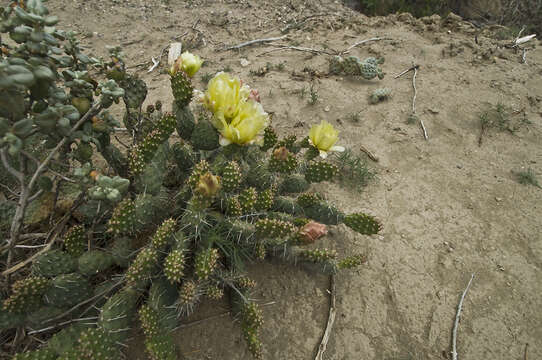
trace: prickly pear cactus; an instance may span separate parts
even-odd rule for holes
[[[108,63],[83,56],[74,36],[58,33],[50,28],[56,20],[48,15],[40,0],[32,0],[22,7],[16,4],[0,12],[1,32],[7,31],[23,53],[28,45],[37,57],[30,62],[30,56],[0,58],[0,88],[6,96],[0,98],[0,138],[13,160],[17,160],[36,132],[53,148],[62,140],[66,146],[64,157],[79,161],[66,175],[77,180],[73,216],[60,225],[61,249],[52,249],[34,258],[30,276],[15,281],[0,310],[0,327],[11,329],[22,326],[37,327],[41,322],[50,327],[43,331],[43,338],[51,337],[48,347],[16,356],[21,359],[118,359],[124,342],[136,326],[144,330],[146,351],[152,359],[176,359],[178,352],[171,336],[179,320],[195,311],[200,301],[214,301],[230,295],[232,309],[249,350],[255,358],[261,358],[264,343],[259,339],[264,315],[249,294],[257,284],[245,275],[246,263],[279,257],[294,264],[303,264],[327,274],[359,267],[366,259],[361,253],[343,257],[334,249],[326,249],[319,245],[319,239],[327,234],[329,227],[342,224],[362,235],[374,235],[383,228],[377,218],[361,213],[346,214],[312,189],[315,183],[332,182],[341,177],[340,158],[331,155],[346,150],[338,144],[338,131],[326,121],[316,125],[300,140],[294,135],[278,137],[259,99],[258,91],[230,74],[220,72],[210,81],[207,90],[196,97],[206,112],[197,117],[191,112],[194,89],[192,78],[203,62],[195,55],[185,52],[176,59],[169,70],[171,90],[174,98],[171,113],[163,112],[161,101],[142,109],[148,89],[142,80],[128,73],[119,48],[111,48]],[[367,79],[382,78],[381,59],[333,58],[329,72],[361,76]],[[131,139],[130,150],[125,153],[115,146],[111,134],[120,124],[113,115],[99,111],[121,100],[125,103],[126,113],[123,120]],[[53,57],[54,52],[44,42],[56,43],[62,38],[69,42],[69,57]],[[97,62],[108,80],[98,85],[87,68]],[[98,168],[92,161],[100,153],[111,172]],[[71,319],[86,318],[93,319],[77,326],[64,327]],[[92,107],[96,113],[89,114],[79,130],[72,128]],[[51,179],[40,182],[40,187],[52,189]],[[25,107],[31,99],[37,101],[30,112]]]

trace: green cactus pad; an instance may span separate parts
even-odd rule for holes
[[[342,223],[344,219],[344,214],[334,206],[322,201],[315,205],[303,208],[304,213],[306,217],[310,218],[318,222],[328,225],[336,225]]]
[[[80,337],[81,333],[89,328],[89,325],[81,323],[75,323],[58,332],[49,340],[48,344],[49,348],[53,349],[58,355],[64,354],[77,346],[79,337]]]
[[[57,354],[52,350],[48,348],[44,348],[42,349],[36,350],[34,351],[16,354],[12,359],[13,360],[54,360],[57,358]]]
[[[226,199],[224,202],[225,208],[225,212],[227,216],[235,217],[239,217],[243,214],[242,209],[237,196],[233,197],[231,197]]]
[[[390,98],[391,96],[391,89],[387,88],[380,88],[375,90],[370,94],[369,101],[372,104],[376,104],[380,102],[384,101]]]
[[[224,290],[221,288],[215,285],[209,285],[205,291],[206,296],[210,299],[213,300],[219,300],[223,298],[224,296]]]
[[[75,225],[69,229],[64,238],[64,248],[68,254],[74,257],[80,257],[87,248],[87,239],[83,225]]]
[[[250,187],[250,188],[245,189],[240,193],[238,198],[240,206],[241,206],[241,212],[244,214],[249,214],[254,211],[257,200],[257,196],[258,196],[257,192],[255,188]]]
[[[257,195],[257,199],[255,205],[255,209],[258,211],[262,211],[269,210],[273,205],[274,197],[275,193],[273,189],[267,189],[263,191],[260,191]]]
[[[147,95],[147,88],[146,83],[135,75],[127,75],[119,84],[124,90],[124,94],[123,99],[127,108],[136,109],[140,109]]]
[[[201,280],[207,280],[209,277],[215,270],[217,268],[219,256],[218,250],[214,248],[210,248],[199,252],[195,258],[194,271],[197,277]]]
[[[142,329],[146,337],[150,337],[158,335],[159,331],[159,316],[156,310],[155,310],[147,304],[143,304],[140,308],[138,312],[139,321],[140,321]]]
[[[310,186],[309,182],[305,178],[304,176],[296,174],[285,177],[280,186],[280,193],[301,193],[308,190]]]
[[[192,98],[193,94],[193,87],[190,78],[182,71],[178,71],[170,77],[171,82],[171,86],[174,98],[177,105],[181,108],[187,106],[190,102]]]
[[[46,277],[53,277],[61,274],[65,274],[73,272],[77,266],[75,259],[67,253],[57,249],[51,250],[39,256],[32,264],[32,270],[33,274]]]
[[[115,239],[111,247],[110,248],[110,252],[113,258],[115,264],[123,268],[127,268],[128,267],[133,256],[135,250],[132,244],[132,240],[127,237],[120,237]]]
[[[135,204],[133,200],[127,198],[124,199],[114,208],[112,216],[109,221],[109,231],[115,235],[130,234],[133,230],[135,223]]]
[[[301,206],[297,203],[297,201],[292,198],[283,196],[277,196],[274,200],[273,207],[272,205],[272,210],[289,214],[296,215],[302,214],[303,210]]]
[[[152,237],[151,240],[151,246],[158,250],[162,250],[169,244],[170,244],[173,239],[174,231],[176,226],[176,222],[173,218],[169,218],[163,222]]]
[[[173,249],[167,256],[164,261],[163,272],[167,279],[172,283],[179,283],[184,275],[185,262],[184,251],[177,249]]]
[[[177,360],[178,358],[176,348],[170,335],[165,334],[151,337],[146,339],[145,344],[147,352],[150,356],[151,360]]]
[[[158,263],[159,257],[158,251],[152,247],[148,247],[141,250],[126,272],[126,280],[128,284],[142,285],[151,278]]]
[[[79,344],[75,354],[80,355],[79,359],[91,360],[118,360],[121,356],[120,352],[115,344],[115,337],[112,337],[110,333],[101,328],[91,328],[82,332],[78,340]]]
[[[181,316],[185,316],[190,315],[193,311],[195,306],[199,300],[201,295],[199,284],[192,280],[185,280],[182,284],[179,290],[179,295],[178,299],[176,303],[178,315]]]
[[[92,291],[90,283],[82,275],[75,273],[58,276],[54,278],[51,285],[45,293],[44,298],[48,304],[58,307],[69,307],[89,298]]]
[[[268,166],[270,171],[286,174],[292,173],[298,166],[298,162],[294,155],[285,147],[279,147],[274,150],[269,162]]]
[[[214,127],[209,121],[200,119],[195,126],[191,136],[191,141],[194,149],[199,150],[206,150],[208,151],[213,150],[219,147],[219,138],[218,133]]]
[[[78,268],[80,273],[87,276],[92,276],[103,272],[112,266],[115,262],[114,257],[107,253],[103,251],[99,250],[92,250],[84,253],[78,260]]]
[[[305,172],[305,179],[310,183],[317,183],[323,181],[329,181],[333,179],[338,172],[338,166],[328,163],[324,161],[317,161],[315,162],[311,162],[308,166]]]
[[[165,114],[156,125],[152,131],[139,143],[132,148],[129,158],[129,166],[133,174],[139,174],[143,172],[145,168],[145,165],[151,161],[159,147],[168,139],[175,128],[176,121],[174,116],[170,114]]]
[[[296,199],[296,203],[300,206],[304,208],[305,208],[317,205],[321,202],[322,198],[319,194],[308,192],[310,193],[304,193],[299,195]]]
[[[210,167],[209,163],[205,160],[202,160],[197,164],[193,167],[192,172],[190,176],[187,181],[187,184],[193,189],[195,188],[198,183],[201,176],[206,173],[210,172]]]
[[[382,229],[382,225],[378,220],[371,216],[366,214],[360,213],[356,213],[348,215],[344,218],[344,222],[348,227],[357,232],[364,235],[371,235],[376,234]]]
[[[278,138],[277,135],[274,130],[271,126],[269,126],[264,129],[264,142],[262,146],[261,147],[262,151],[266,151],[274,147],[277,142]]]
[[[39,307],[42,303],[42,295],[46,292],[50,285],[50,280],[40,276],[32,276],[19,280],[12,285],[11,295],[3,301],[3,310],[13,313],[17,313],[30,312]]]
[[[256,233],[259,237],[272,238],[283,238],[287,237],[296,231],[298,229],[291,223],[279,220],[271,219],[260,219],[255,223]]]
[[[136,306],[140,295],[134,289],[128,288],[124,288],[108,299],[102,308],[99,318],[98,326],[103,329],[109,338],[115,341],[124,341],[130,334],[133,319],[135,318]]]
[[[340,269],[352,269],[357,267],[366,262],[367,260],[365,256],[360,254],[355,254],[342,259],[337,263],[337,267]]]
[[[180,171],[185,171],[193,167],[195,162],[195,156],[193,150],[189,145],[180,143],[179,142],[174,144],[171,147],[173,158],[177,166]]]
[[[242,174],[238,163],[234,161],[229,161],[224,167],[221,172],[221,177],[222,183],[221,181],[222,189],[227,193],[236,191],[241,183],[242,178]]]
[[[175,101],[173,104],[173,111],[175,115],[176,119],[176,129],[179,136],[183,139],[188,141],[190,139],[196,123],[195,122],[194,116],[192,112],[188,106],[179,107]]]
[[[23,325],[26,319],[26,314],[20,313],[15,313],[5,310],[2,305],[0,308],[0,331],[4,330],[13,329],[19,326]]]
[[[328,262],[331,260],[335,260],[337,256],[337,252],[335,250],[331,250],[324,248],[325,249],[320,249],[306,250],[302,251],[299,255],[304,260],[316,263],[321,263]]]

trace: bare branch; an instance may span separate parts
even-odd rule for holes
[[[286,35],[282,35],[284,36],[259,39],[252,40],[232,46],[226,48],[223,50],[228,50],[239,49],[243,47],[259,43],[266,42],[270,42],[279,40],[283,39],[288,36]]]
[[[335,319],[336,313],[336,309],[335,286],[335,277],[332,273],[330,276],[330,306],[327,324],[322,340],[319,346],[318,352],[314,360],[323,360],[323,355],[327,347],[327,345]]]
[[[386,40],[392,40],[391,38],[381,37],[375,37],[373,38],[367,39],[359,41],[355,43],[342,52],[341,54],[345,54],[347,53],[352,49],[360,45],[367,44],[365,43],[372,42]]]
[[[0,154],[3,165],[10,174],[11,174],[21,182],[25,181],[24,180],[24,174],[21,172],[13,168],[9,163],[6,154],[7,149],[3,148],[0,152]]]

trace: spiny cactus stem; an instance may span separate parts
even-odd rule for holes
[[[9,272],[13,258],[13,250],[19,239],[24,217],[28,204],[39,196],[42,190],[38,190],[34,195],[30,195],[37,181],[41,175],[46,169],[52,159],[56,154],[66,143],[70,138],[72,134],[92,116],[97,113],[102,109],[101,103],[97,102],[87,111],[71,129],[67,135],[63,137],[57,145],[39,165],[32,176],[28,184],[25,184],[24,175],[23,173],[12,168],[8,163],[5,148],[1,150],[0,155],[4,167],[14,176],[19,180],[21,188],[20,196],[12,222],[10,230],[10,237],[8,245],[8,257],[6,263],[6,270],[1,274],[6,277],[14,271]]]

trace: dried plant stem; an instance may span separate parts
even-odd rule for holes
[[[269,50],[257,55],[257,56],[261,56],[272,52],[288,50],[294,50],[304,52],[309,52],[315,54],[317,54],[336,55],[336,53],[323,50],[304,47],[292,46],[280,46],[273,49]]]
[[[256,39],[245,42],[235,45],[226,48],[225,50],[229,50],[238,49],[255,44],[266,42],[270,42],[279,40],[284,39],[288,35],[285,35],[278,37],[264,38],[260,39]]]
[[[349,52],[352,49],[358,46],[365,44],[365,43],[378,41],[385,40],[392,40],[391,38],[381,37],[375,37],[371,38],[359,41],[355,43],[342,52],[341,53],[341,54],[345,54]]]
[[[336,313],[336,308],[335,285],[335,277],[332,273],[330,276],[330,307],[327,324],[321,343],[320,343],[318,352],[314,360],[323,360],[323,355],[327,347],[327,345],[335,319]]]
[[[413,67],[414,74],[412,79],[412,83],[414,92],[412,103],[412,114],[415,115],[416,113],[416,101],[417,95],[416,80],[417,72],[419,67]],[[423,133],[425,140],[428,140],[428,136],[427,131],[424,124],[423,119],[420,118],[420,123]]]
[[[380,161],[379,160],[377,156],[376,156],[370,151],[362,145],[360,146],[360,150],[366,154],[372,160],[376,162]]]
[[[473,272],[467,286],[464,291],[459,302],[456,315],[452,332],[452,360],[457,360],[457,350],[456,346],[457,342],[457,332],[459,323],[460,315],[462,310],[462,306],[467,293],[471,285],[475,275]]]

